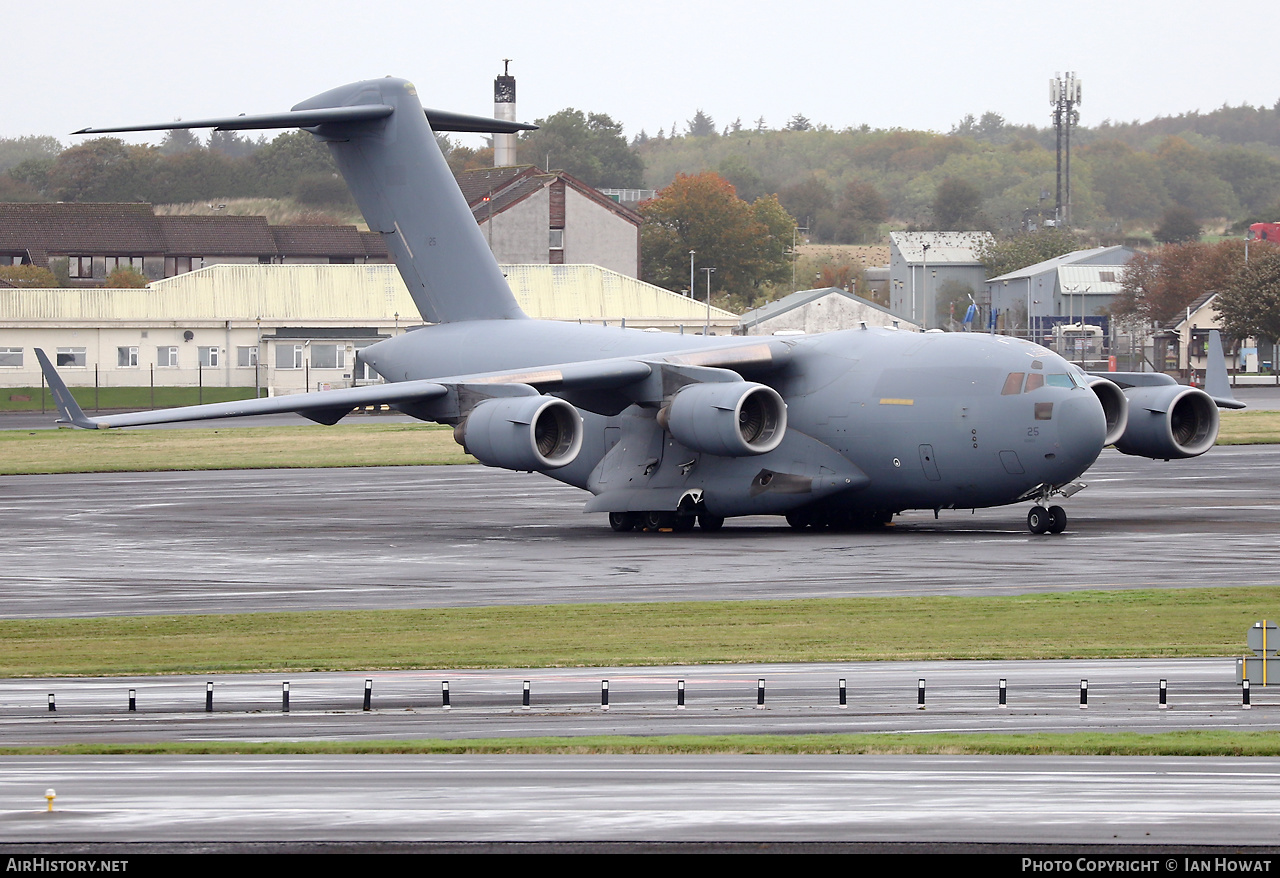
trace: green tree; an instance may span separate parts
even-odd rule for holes
[[[7,170],[32,159],[54,160],[62,151],[64,146],[56,139],[50,136],[25,136],[16,138],[0,138],[0,171]]]
[[[158,149],[161,155],[169,156],[203,149],[204,145],[196,134],[190,129],[170,129],[164,136]]]
[[[536,121],[540,129],[521,135],[517,152],[522,160],[536,165],[549,164],[547,170],[562,169],[592,187],[637,188],[643,185],[644,167],[639,155],[631,150],[623,133],[622,125],[604,113],[586,113],[570,108]]]
[[[804,222],[811,231],[815,228],[819,215],[833,207],[834,201],[830,190],[825,183],[816,176],[811,174],[801,181],[785,188],[778,195],[779,200],[789,214]]]
[[[754,170],[741,155],[732,154],[721,161],[717,172],[733,185],[737,194],[746,201],[753,201],[767,192],[766,187],[761,175]]]
[[[739,307],[748,307],[760,296],[759,285],[779,281],[789,275],[789,253],[795,221],[772,196],[762,197],[751,205],[739,198],[730,183],[711,171],[695,175],[682,175],[639,208],[644,218],[642,229],[643,277],[647,281],[677,292],[688,287],[690,251],[695,251],[695,268],[714,267],[713,289]]]
[[[1201,226],[1192,209],[1178,205],[1172,205],[1164,211],[1159,225],[1154,229],[1153,234],[1156,240],[1165,244],[1173,244],[1199,240],[1202,233]]]
[[[1154,251],[1136,254],[1126,266],[1121,278],[1121,291],[1112,306],[1112,313],[1118,316],[1134,316],[1147,321],[1166,322],[1177,318],[1197,298],[1207,292],[1222,291],[1232,284],[1237,274],[1244,266],[1244,240],[1233,239],[1210,244],[1193,241],[1166,245]]]
[[[947,176],[937,188],[933,204],[933,215],[936,227],[940,230],[968,230],[984,227],[987,221],[981,216],[982,192],[969,181]]]
[[[718,135],[717,129],[712,117],[706,114],[699,108],[692,119],[687,121],[687,132],[690,137],[705,137]]]
[[[258,193],[278,197],[284,197],[292,194],[300,178],[310,175],[339,173],[328,148],[307,132],[299,130],[281,134],[248,157]]]
[[[1268,247],[1261,256],[1255,255],[1257,251],[1251,252],[1250,261],[1221,291],[1213,307],[1221,319],[1224,334],[1239,339],[1251,337],[1273,341],[1280,340],[1280,248]]]
[[[130,267],[118,267],[107,274],[104,285],[108,288],[144,288],[148,282],[147,278],[139,271]]]
[[[48,171],[47,180],[49,194],[61,201],[92,202],[133,202],[149,200],[153,173],[158,156],[154,147],[129,145],[116,138],[103,137],[93,139],[63,151]]]
[[[856,244],[869,243],[879,238],[880,224],[888,219],[888,205],[875,186],[867,182],[855,180],[847,185],[841,193],[833,209],[819,213],[819,228],[821,239],[841,244]]]
[[[31,265],[6,265],[0,267],[0,286],[34,288],[54,288],[60,286],[54,273],[47,268]]]
[[[1001,240],[992,240],[978,247],[977,254],[985,269],[988,278],[997,277],[1043,261],[1081,249],[1082,241],[1076,234],[1065,229],[1050,227],[1032,232],[1022,232]]]

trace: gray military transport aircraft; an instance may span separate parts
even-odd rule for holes
[[[1032,502],[1026,523],[1033,533],[1063,532],[1067,514],[1051,501],[1085,487],[1077,481],[1109,443],[1126,453],[1162,459],[1198,456],[1215,444],[1219,407],[1243,407],[1230,397],[1219,345],[1212,395],[1155,373],[1090,375],[1045,347],[1007,336],[866,328],[795,337],[700,337],[529,319],[517,304],[437,145],[433,131],[509,132],[534,127],[424,109],[411,82],[391,77],[342,86],[300,103],[289,112],[115,128],[86,128],[76,134],[206,127],[227,130],[298,127],[327,144],[370,228],[382,235],[427,326],[374,344],[358,354],[387,384],[91,418],[84,415],[42,351],[37,354],[65,423],[96,429],[293,411],[321,424],[334,424],[359,405],[386,404],[415,418],[454,425],[456,440],[485,465],[542,473],[592,493],[584,511],[608,513],[613,530],[719,530],[727,517],[778,513],[798,530],[882,525],[902,510],[978,508]]]

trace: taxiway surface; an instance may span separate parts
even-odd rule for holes
[[[0,547],[0,615],[7,618],[332,609],[940,594],[1009,594],[1048,590],[1183,587],[1273,583],[1280,568],[1280,448],[1273,446],[1220,447],[1192,461],[1152,461],[1107,450],[1083,479],[1089,486],[1065,504],[1071,520],[1067,534],[1034,536],[1025,531],[1025,507],[905,513],[878,533],[794,533],[777,517],[734,518],[718,534],[614,534],[601,515],[580,514],[586,494],[539,476],[476,466],[12,476],[0,478],[0,517],[7,523]]]

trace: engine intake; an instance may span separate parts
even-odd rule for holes
[[[784,436],[787,422],[785,401],[774,389],[762,384],[741,381],[734,382],[690,384],[679,390],[658,416],[659,424],[686,447],[709,454],[730,457],[764,454],[777,448]]]
[[[1106,420],[1106,432],[1103,446],[1114,444],[1123,436],[1127,426],[1129,414],[1129,399],[1117,384],[1105,378],[1098,377],[1089,381],[1089,386],[1098,398],[1102,406]]]
[[[455,439],[468,452],[487,465],[516,470],[538,471],[562,467],[574,462],[581,448],[583,439],[582,419],[576,408],[566,401],[551,396],[524,396],[485,400],[477,405],[455,431]]]
[[[1180,385],[1130,388],[1126,393],[1130,405],[1128,422],[1121,437],[1114,445],[1123,453],[1157,459],[1193,458],[1207,451],[1214,445],[1218,434],[1219,418],[1217,407],[1210,396],[1201,390]]]

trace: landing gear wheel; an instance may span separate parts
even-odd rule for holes
[[[718,532],[723,526],[726,519],[722,516],[715,516],[704,513],[698,516],[698,523],[701,530],[708,532]]]
[[[1043,534],[1049,531],[1050,525],[1050,513],[1044,508],[1038,505],[1030,510],[1027,517],[1027,526],[1031,533],[1036,534]]]
[[[696,516],[691,514],[687,515],[681,515],[677,514],[672,527],[675,532],[688,532],[693,530],[696,524]]]
[[[1063,507],[1054,505],[1048,508],[1047,512],[1049,517],[1048,531],[1053,534],[1060,534],[1066,529],[1067,523],[1067,516]]]
[[[645,530],[650,531],[658,531],[664,529],[674,529],[676,522],[676,517],[674,513],[657,511],[642,512],[642,525]]]
[[[629,532],[635,530],[638,524],[637,517],[634,513],[628,512],[611,512],[609,515],[609,524],[613,531],[618,532]]]

